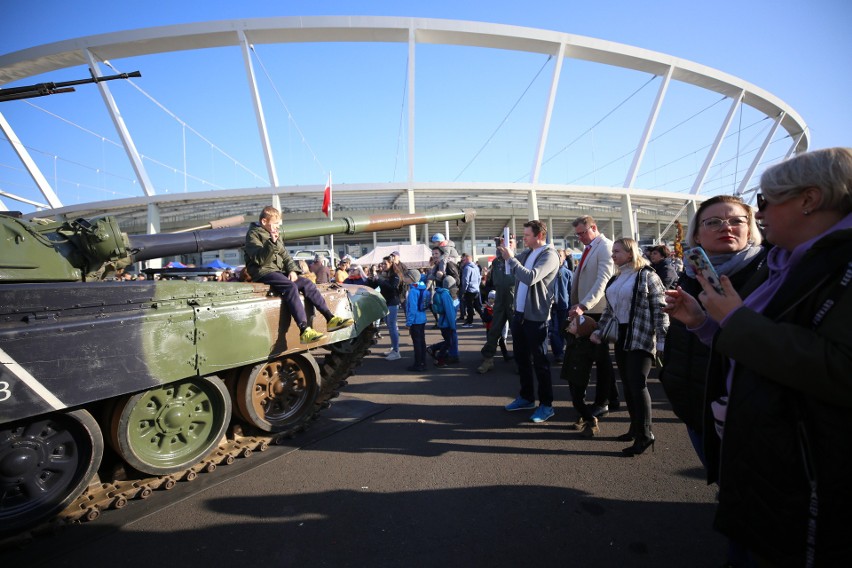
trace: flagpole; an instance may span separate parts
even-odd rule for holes
[[[329,214],[328,216],[330,221],[333,221],[333,199],[332,176],[331,172],[329,172],[328,180],[329,194]],[[329,260],[330,264],[330,268],[333,274],[336,267],[334,260],[334,241],[333,234],[330,234],[329,237],[330,243],[331,257]]]

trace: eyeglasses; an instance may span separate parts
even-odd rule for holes
[[[720,231],[726,225],[735,228],[743,226],[748,224],[748,216],[735,216],[725,219],[716,217],[712,217],[702,220],[701,223],[705,228],[715,231]]]
[[[575,233],[577,237],[580,237],[584,235],[590,231],[592,229],[589,227],[583,231]]]

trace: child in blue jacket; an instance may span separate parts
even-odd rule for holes
[[[441,286],[437,287],[433,299],[433,309],[438,317],[438,326],[444,340],[431,346],[428,350],[436,360],[436,366],[444,367],[451,363],[458,363],[458,342],[456,330],[456,306],[449,289],[455,285],[455,279],[450,276],[446,276]]]
[[[425,283],[420,281],[420,274],[418,270],[410,269],[405,274],[404,281],[410,286],[405,303],[406,326],[408,327],[414,348],[414,365],[407,368],[411,372],[421,372],[426,370],[426,364],[425,360],[426,350],[425,327],[427,319],[427,311],[431,305],[431,294],[426,288]]]

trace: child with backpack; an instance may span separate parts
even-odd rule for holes
[[[426,350],[425,327],[427,319],[427,313],[432,303],[432,297],[430,291],[426,289],[426,284],[420,281],[420,272],[415,269],[408,269],[404,275],[404,281],[409,287],[405,305],[406,325],[409,329],[414,349],[414,364],[407,369],[413,372],[421,372],[426,370],[426,364],[425,360]]]
[[[432,303],[433,311],[438,315],[438,326],[441,332],[443,340],[426,349],[436,360],[436,367],[444,367],[451,363],[458,363],[458,342],[456,330],[456,304],[450,293],[450,289],[455,285],[455,279],[449,275],[443,278],[442,285],[436,288]]]

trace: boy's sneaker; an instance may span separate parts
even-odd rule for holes
[[[474,327],[472,323],[466,323],[460,326],[463,328],[472,328]]]
[[[437,360],[438,358],[432,345],[428,346],[427,346],[425,350],[427,354],[431,356],[432,358]]]
[[[530,418],[532,422],[536,423],[540,423],[544,422],[553,416],[554,416],[555,412],[552,406],[539,405],[539,406]]]
[[[511,411],[526,410],[535,408],[535,403],[527,400],[521,397],[519,397],[504,407],[506,411]]]
[[[398,350],[393,350],[384,358],[389,361],[400,360],[401,356]]]
[[[354,321],[352,318],[344,318],[337,316],[333,316],[327,323],[327,330],[330,332],[347,327],[353,325]]]
[[[301,332],[300,337],[300,342],[303,344],[307,344],[315,342],[324,337],[324,334],[317,331],[310,327],[306,327],[304,331]]]
[[[442,368],[447,366],[448,365],[445,359],[437,359],[435,365],[436,367],[440,367]]]

